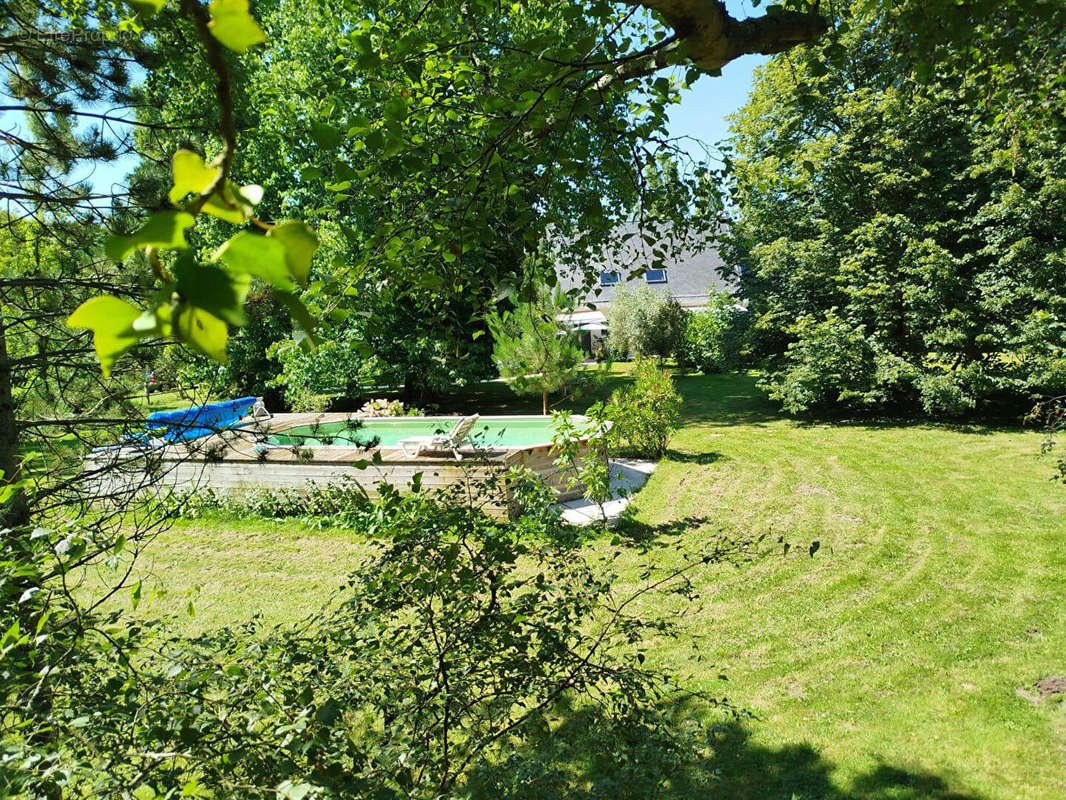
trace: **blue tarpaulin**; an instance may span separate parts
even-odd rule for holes
[[[152,413],[147,418],[148,436],[152,438],[160,438],[167,442],[185,441],[209,435],[236,423],[250,412],[256,401],[257,397],[245,397],[238,399],[195,406],[185,409]]]

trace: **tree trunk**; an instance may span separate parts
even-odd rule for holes
[[[0,468],[3,472],[2,483],[7,484],[18,481],[21,476],[21,456],[19,450],[19,431],[15,414],[15,407],[12,392],[11,367],[6,346],[6,334],[4,320],[0,315]],[[15,528],[27,525],[29,521],[29,508],[25,495],[19,490],[2,512],[2,523],[4,527]]]
[[[423,404],[426,398],[426,389],[425,382],[420,374],[416,374],[413,370],[405,370],[404,375],[404,382],[401,391],[401,399],[406,405],[413,406],[418,406]]]
[[[11,365],[6,346],[6,331],[4,319],[0,314],[0,467],[3,471],[0,486],[21,480],[21,466],[20,439],[12,390]],[[38,690],[32,694],[26,709],[31,715],[45,724],[33,725],[28,729],[28,739],[34,744],[43,746],[54,741],[52,726],[47,724],[53,703],[50,683],[43,681]],[[8,536],[15,537],[24,536],[30,520],[30,509],[26,494],[18,489],[5,507],[0,508],[0,525],[11,530]],[[23,630],[32,630],[37,621],[40,610],[35,603],[18,602],[17,609],[18,621]],[[0,600],[11,603],[33,584],[28,577],[20,577],[5,586]],[[35,650],[32,656],[33,669],[38,670],[45,665],[43,651]]]
[[[548,392],[544,391],[542,394],[542,411],[543,415],[547,416],[549,412],[548,409]]]
[[[679,52],[666,59],[675,63],[685,59],[703,71],[714,73],[733,60],[745,54],[770,54],[782,52],[819,37],[827,31],[828,23],[817,11],[817,3],[806,13],[782,9],[774,14],[738,20],[732,17],[721,0],[627,0],[628,4],[641,6],[659,12],[674,30],[680,44]]]

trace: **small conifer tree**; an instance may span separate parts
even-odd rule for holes
[[[490,315],[488,325],[494,340],[493,358],[502,377],[513,379],[513,389],[520,395],[541,395],[543,414],[548,415],[548,395],[564,388],[575,380],[579,366],[583,359],[583,352],[572,332],[565,330],[558,320],[558,316],[569,309],[566,296],[560,291],[543,290],[534,302],[520,303],[514,310]]]

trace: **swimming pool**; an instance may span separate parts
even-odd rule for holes
[[[401,491],[410,491],[416,482],[423,491],[447,491],[459,484],[486,513],[505,518],[512,510],[511,486],[499,478],[514,467],[536,471],[555,492],[560,502],[581,497],[585,487],[557,463],[557,454],[552,446],[552,419],[541,416],[482,416],[472,432],[479,450],[467,446],[460,460],[449,451],[409,455],[397,445],[403,438],[450,432],[462,417],[361,418],[354,428],[347,414],[276,414],[261,426],[238,426],[190,443],[170,443],[149,451],[142,448],[108,448],[86,456],[86,468],[101,477],[98,481],[101,497],[117,497],[123,492],[135,493],[149,486],[188,491],[203,487],[226,493],[239,493],[254,489],[306,491],[309,486],[342,481],[358,484],[373,498],[383,482]],[[603,457],[582,439],[578,445],[578,459]],[[366,447],[376,437],[378,451],[371,460]],[[571,420],[580,429],[587,420],[576,414]],[[122,469],[103,469],[121,463]]]
[[[301,445],[306,447],[337,446],[351,447],[376,442],[379,448],[397,448],[401,440],[411,437],[449,433],[462,417],[444,417],[365,418],[353,422],[363,423],[357,427],[344,420],[301,425],[285,429],[269,436],[268,443],[277,446]],[[511,417],[481,417],[470,434],[477,446],[488,448],[512,448],[551,444],[553,435],[552,418],[515,416]]]

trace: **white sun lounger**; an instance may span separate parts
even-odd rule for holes
[[[462,456],[459,450],[469,438],[472,430],[479,419],[479,414],[461,418],[449,433],[429,436],[414,436],[403,439],[398,443],[408,457],[415,457],[427,451],[442,451],[451,450],[456,460],[461,460]]]

